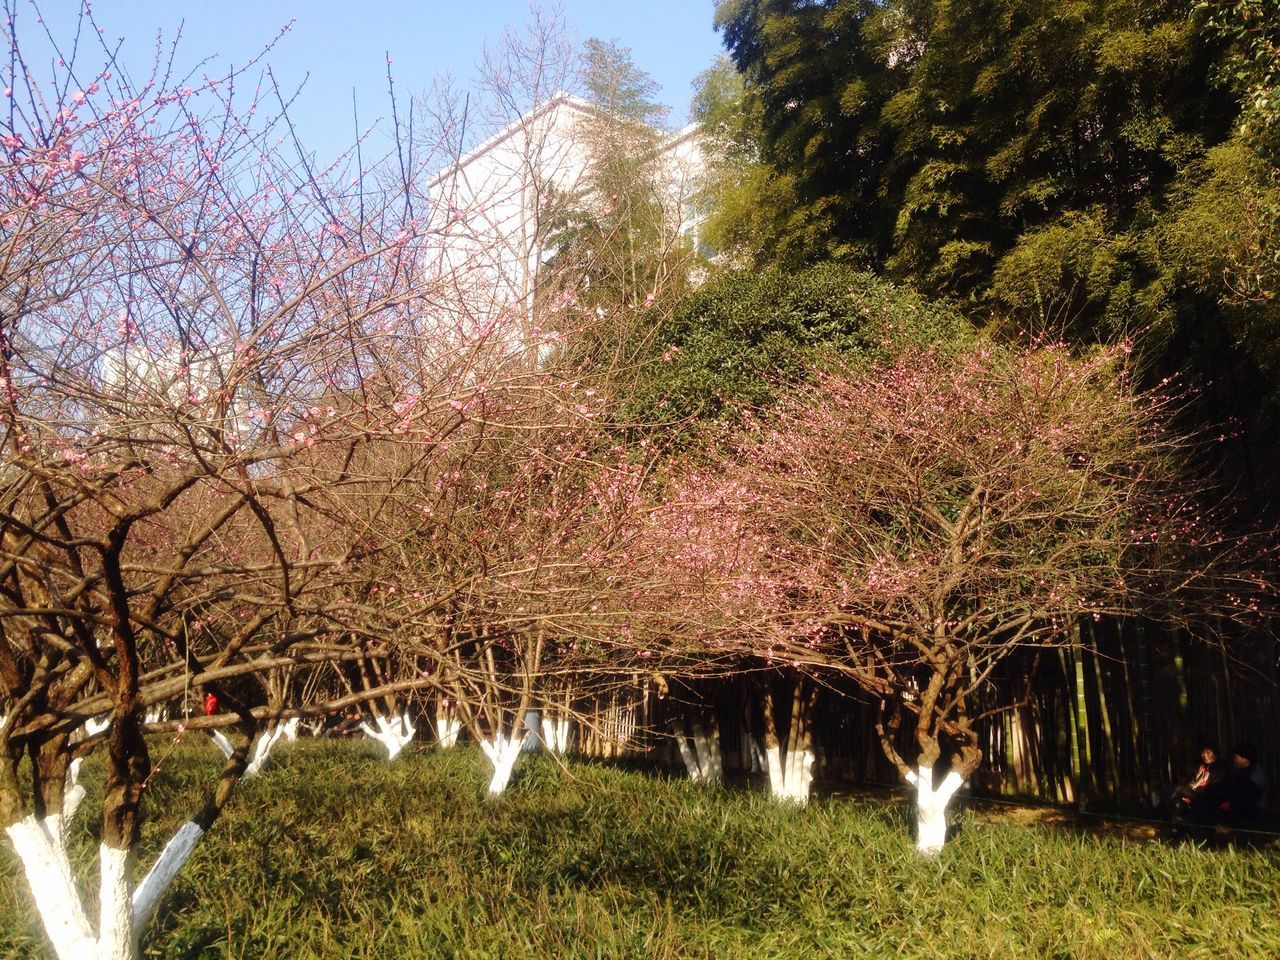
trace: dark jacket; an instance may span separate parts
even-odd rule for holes
[[[1253,762],[1243,767],[1233,767],[1225,783],[1225,800],[1223,809],[1231,822],[1250,821],[1260,819],[1267,806],[1269,783],[1265,772],[1259,763]]]

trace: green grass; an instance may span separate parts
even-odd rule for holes
[[[144,941],[145,956],[173,958],[803,958],[807,957],[984,958],[1270,957],[1280,955],[1280,856],[1273,850],[1212,850],[1081,835],[1062,828],[995,822],[962,812],[947,850],[934,862],[916,857],[904,809],[860,798],[818,802],[803,810],[779,807],[758,793],[712,790],[639,772],[575,763],[563,768],[545,758],[522,759],[509,794],[493,803],[482,797],[487,777],[479,751],[415,752],[388,766],[369,745],[317,742],[289,748],[258,780],[246,783],[169,893]],[[213,750],[190,748],[169,758],[152,781],[142,859],[147,863],[208,786],[219,765]],[[7,846],[0,855],[0,958],[42,957],[42,935]],[[73,837],[79,862],[89,877],[97,825],[83,814]]]

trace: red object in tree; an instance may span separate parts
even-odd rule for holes
[[[204,714],[208,716],[216,714],[218,710],[218,697],[212,692],[206,692],[204,699]]]

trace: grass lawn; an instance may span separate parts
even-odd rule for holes
[[[144,936],[144,956],[172,958],[750,958],[863,957],[908,958],[1264,958],[1280,956],[1280,852],[1170,846],[959,813],[949,846],[935,862],[916,857],[906,809],[876,800],[849,797],[816,802],[804,810],[780,807],[758,792],[716,790],[633,771],[576,763],[563,767],[544,757],[523,758],[506,797],[485,802],[486,772],[478,750],[412,751],[388,766],[371,745],[320,741],[285,748],[262,775],[242,787],[161,905],[157,920]],[[150,788],[142,860],[149,862],[215,777],[221,760],[212,747],[195,746],[164,756]],[[44,957],[41,932],[7,844],[0,852],[0,958]],[[95,852],[97,769],[87,764],[88,797],[72,836],[86,878]]]

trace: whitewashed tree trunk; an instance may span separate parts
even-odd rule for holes
[[[793,681],[791,714],[786,737],[782,735],[775,708],[773,692],[766,687],[762,701],[764,728],[764,744],[760,749],[768,775],[771,794],[774,799],[803,806],[808,804],[815,760],[811,723],[816,692],[812,684],[801,677]]]
[[[462,725],[456,709],[447,699],[441,699],[437,704],[435,714],[435,727],[439,746],[446,749],[451,748],[457,744]]]
[[[132,939],[151,918],[162,896],[191,856],[207,829],[197,818],[184,824],[169,841],[147,874],[130,895],[127,886],[121,888],[117,879],[119,869],[128,877],[128,865],[109,870],[109,859],[112,863],[121,853],[103,846],[100,934],[102,957],[132,958],[136,949]],[[293,719],[277,725],[258,737],[254,744],[241,779],[251,778],[260,774],[278,741],[296,737],[298,722]],[[209,736],[225,757],[230,758],[236,749],[221,730],[209,730]],[[126,929],[121,918],[129,916],[126,934],[119,932]],[[108,890],[112,891],[111,900],[105,898]]]
[[[365,722],[360,723],[361,730],[369,737],[379,742],[386,749],[388,762],[393,761],[403,749],[414,737],[416,730],[406,712],[390,720],[385,717],[379,716],[375,717],[376,729]]]
[[[543,729],[543,716],[540,710],[527,710],[524,715],[523,723],[526,735],[524,741],[523,751],[535,751],[544,744]]]
[[[83,758],[75,758],[69,763],[67,772],[63,798],[63,809],[60,815],[54,814],[60,818],[59,831],[60,839],[65,847],[65,832],[73,819],[86,794],[85,788],[80,784],[80,773],[83,762]]]
[[[283,728],[280,724],[258,736],[243,775],[246,778],[255,776],[260,772],[267,761],[272,750],[276,744],[283,736]]]
[[[481,748],[493,767],[493,773],[487,791],[489,796],[497,796],[503,793],[510,781],[515,764],[523,748],[528,732],[522,727],[517,735],[510,737],[500,733],[491,740],[481,740]]]
[[[110,724],[110,719],[106,715],[98,717],[92,718],[86,721],[83,726],[86,733],[90,737],[95,736],[105,731]]]
[[[744,745],[744,752],[748,755],[749,761],[748,773],[757,774],[765,772],[765,758],[763,748],[756,737],[744,729],[740,734]]]
[[[33,813],[6,827],[6,832],[23,870],[57,960],[77,960],[98,957],[98,943],[87,917],[63,846]]]
[[[920,766],[916,772],[908,772],[906,779],[915,786],[917,798],[917,851],[923,855],[937,855],[943,848],[946,837],[946,813],[949,803],[963,782],[963,778],[955,772],[949,772],[938,787],[934,790],[932,767]]]
[[[204,828],[194,820],[183,825],[165,847],[147,875],[135,890],[133,897],[133,908],[135,927],[141,928],[149,921],[162,895],[190,857],[205,832]]]
[[[137,955],[137,934],[153,915],[157,903],[190,856],[205,831],[194,821],[185,824],[167,845],[142,883],[131,893],[132,853],[102,844],[99,849],[99,916],[96,936],[74,880],[66,851],[50,830],[50,825],[31,814],[5,829],[25,875],[57,960],[133,960]]]
[[[103,960],[131,960],[136,954],[136,931],[130,886],[132,873],[132,851],[117,849],[102,843],[99,852],[100,880],[99,894],[100,910],[98,946],[98,959]]]
[[[96,935],[76,885],[65,848],[47,824],[32,814],[8,826],[5,831],[21,864],[57,960],[133,960],[137,954],[137,932],[146,918],[135,907],[130,891],[132,868],[132,853],[103,844],[99,849],[99,915]],[[176,869],[167,878],[171,881]]]
[[[223,754],[225,758],[230,758],[234,751],[234,747],[228,738],[220,730],[214,729],[209,731],[209,736],[214,743]]]
[[[278,724],[258,736],[251,751],[248,763],[242,776],[247,779],[258,775],[265,765],[277,743],[282,739],[293,739],[288,736],[288,723],[293,723],[292,729],[296,738],[296,720],[282,724]],[[230,740],[218,729],[209,730],[209,736],[226,758],[230,758],[234,751],[234,747]]]
[[[567,752],[570,744],[571,726],[569,715],[563,712],[552,710],[544,714],[542,721],[542,736],[543,742],[547,749],[554,754],[561,755]]]
[[[723,765],[717,732],[713,730],[709,731],[700,723],[695,721],[690,725],[691,734],[687,738],[680,730],[676,730],[676,743],[690,781],[713,784],[720,784],[723,780]]]
[[[792,802],[798,805],[807,805],[813,777],[812,772],[815,760],[813,752],[809,747],[790,750],[784,755],[780,744],[774,744],[761,749],[769,777],[771,795],[776,799]]]
[[[564,755],[569,751],[572,733],[572,695],[570,690],[566,689],[559,692],[553,700],[549,700],[542,708],[540,737],[542,746],[554,755]]]

